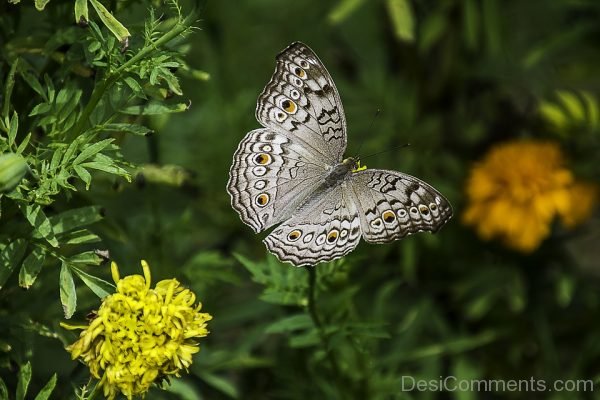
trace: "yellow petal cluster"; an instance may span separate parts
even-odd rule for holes
[[[565,226],[571,228],[588,218],[597,202],[598,191],[595,185],[577,181],[572,172],[566,167],[564,157],[559,146],[554,142],[531,140],[516,140],[497,145],[484,158],[472,168],[466,186],[468,204],[463,216],[463,222],[474,227],[483,239],[501,238],[508,247],[524,252],[530,252],[536,249],[550,233],[552,222],[558,216]]]
[[[157,283],[154,289],[150,287],[151,281],[150,268],[146,262],[142,261],[144,276],[133,275],[120,279],[117,265],[112,263],[112,275],[117,286],[116,292],[104,298],[100,307],[89,326],[84,326],[79,339],[67,348],[73,359],[79,358],[88,366],[93,377],[100,380],[99,384],[107,398],[114,399],[120,392],[129,399],[146,393],[153,382],[161,380],[171,375],[180,376],[180,371],[188,369],[192,362],[192,355],[199,351],[198,339],[208,335],[207,322],[212,319],[211,315],[201,312],[201,303],[195,305],[196,297],[190,290],[185,288],[175,279],[164,280]]]

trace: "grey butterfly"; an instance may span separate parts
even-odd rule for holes
[[[362,237],[366,242],[381,243],[390,242],[420,231],[436,232],[452,217],[451,204],[435,189],[421,180],[401,172],[373,169],[362,170],[356,158],[343,158],[347,143],[345,118],[341,101],[333,81],[323,64],[308,46],[295,41],[276,57],[277,63],[275,72],[258,99],[255,118],[264,127],[250,131],[240,143],[234,155],[227,188],[231,198],[232,207],[238,212],[242,220],[257,233],[279,224],[264,240],[266,247],[281,260],[298,266],[315,264],[336,259],[347,254],[356,247]]]

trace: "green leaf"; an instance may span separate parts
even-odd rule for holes
[[[171,113],[176,113],[186,111],[189,107],[189,105],[184,103],[171,104],[167,104],[156,102],[150,102],[143,105],[130,106],[118,111],[124,114],[133,115],[155,115]]]
[[[350,15],[361,5],[366,1],[364,0],[339,0],[338,4],[330,12],[328,16],[329,22],[333,24],[338,24],[342,22]]]
[[[27,245],[27,241],[23,239],[16,239],[3,249],[0,253],[0,290],[18,264],[19,266],[24,255]]]
[[[141,136],[145,136],[153,131],[146,127],[141,125],[122,123],[115,123],[113,124],[108,124],[104,126],[103,130],[107,131],[122,132],[130,133],[136,135]]]
[[[31,380],[32,370],[30,362],[27,362],[25,365],[21,366],[18,377],[17,387],[16,394],[16,400],[24,400],[28,389],[29,384]]]
[[[111,144],[115,140],[111,138],[109,139],[105,139],[93,144],[86,146],[77,157],[73,160],[73,164],[79,164],[95,155]]]
[[[35,6],[38,11],[42,11],[45,7],[49,1],[50,0],[35,0]]]
[[[84,25],[89,21],[88,8],[87,0],[75,0],[74,12],[75,14],[75,21],[77,24]]]
[[[101,211],[101,207],[97,206],[88,206],[69,210],[68,210],[50,218],[51,223],[55,234],[59,235],[77,228],[87,226],[102,220],[103,216]]]
[[[37,395],[34,400],[47,400],[54,389],[56,385],[57,381],[57,377],[56,372],[50,379],[47,383],[40,391]]]
[[[479,41],[480,34],[479,33],[479,19],[477,5],[477,0],[463,0],[464,35],[466,44],[469,49],[473,50],[477,48]]]
[[[109,282],[95,276],[89,274],[75,267],[70,268],[84,283],[95,294],[101,299],[105,297],[110,294],[115,292],[115,286]]]
[[[43,212],[40,205],[35,204],[31,205],[27,205],[19,204],[19,206],[26,218],[32,226],[37,234],[46,239],[51,246],[58,247],[58,242],[53,231],[52,224]]]
[[[115,36],[119,41],[119,42],[124,43],[131,36],[128,30],[97,0],[90,0],[93,7],[104,24]]]
[[[76,173],[82,180],[86,185],[86,190],[89,190],[91,182],[91,174],[84,168],[78,165],[74,165],[73,167]]]
[[[203,379],[207,384],[211,386],[215,389],[230,397],[231,398],[235,399],[239,398],[239,394],[236,387],[232,383],[225,379],[214,374],[205,372],[199,374],[201,379]]]
[[[8,392],[8,390],[5,383],[1,377],[0,378],[0,399],[9,399]]]
[[[394,27],[394,33],[399,40],[411,43],[414,41],[414,20],[413,11],[409,0],[387,0],[386,3],[391,20]]]
[[[32,116],[38,115],[42,114],[45,114],[52,110],[52,105],[48,103],[40,103],[33,107],[32,111],[27,115]]]
[[[81,166],[106,172],[108,173],[125,177],[128,180],[130,180],[129,174],[122,168],[118,166],[111,160],[110,162],[102,161],[97,161],[82,163]]]
[[[15,142],[17,133],[18,131],[18,116],[16,112],[17,111],[14,111],[9,124],[8,138],[8,142],[9,146],[13,146]]]
[[[94,251],[86,251],[88,252],[83,252],[70,257],[68,259],[69,264],[82,265],[99,265],[105,260]]]
[[[61,266],[60,277],[60,297],[63,310],[66,319],[70,319],[74,313],[76,309],[77,296],[76,295],[76,290],[73,277],[70,268],[64,261]]]
[[[97,235],[93,233],[86,229],[70,232],[61,237],[61,242],[65,244],[87,244],[100,242],[101,238]]]
[[[22,154],[23,152],[26,148],[29,143],[31,136],[32,135],[30,131],[19,145],[16,151],[16,154]]]
[[[7,153],[5,154],[0,154],[0,193],[5,192],[7,193],[13,191],[19,184],[29,169],[27,163],[23,157],[14,153]]]
[[[313,328],[314,326],[312,319],[306,313],[302,313],[283,318],[269,325],[265,330],[266,333],[281,333],[304,329]]]
[[[45,260],[46,255],[44,249],[39,247],[35,247],[31,253],[24,260],[20,270],[19,277],[19,284],[21,287],[28,288],[34,283],[40,271]]]

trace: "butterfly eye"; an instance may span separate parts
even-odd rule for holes
[[[257,155],[256,155],[254,159],[254,162],[259,165],[265,165],[269,164],[272,160],[270,155],[265,153],[261,153]]]
[[[270,145],[266,144],[267,145],[262,146],[262,151],[268,152],[272,151],[272,147]]]
[[[399,209],[397,213],[399,218],[404,219],[407,215],[407,211],[404,209]]]
[[[287,100],[282,101],[281,106],[283,109],[285,111],[290,114],[294,114],[297,109],[296,103],[290,100],[285,99]]]
[[[430,212],[429,208],[427,206],[422,204],[423,205],[419,205],[419,209],[420,213],[427,216]]]
[[[327,241],[328,243],[332,243],[336,241],[338,237],[339,233],[338,231],[334,229],[335,230],[330,231],[327,236]]]
[[[418,211],[416,207],[411,207],[410,209],[410,213],[416,215],[418,215]]]
[[[256,197],[256,203],[259,207],[263,207],[267,205],[270,199],[268,194],[264,193],[260,194]]]
[[[290,96],[293,97],[291,98],[296,100],[300,98],[300,92],[299,94],[298,90],[293,89],[292,91],[291,89]]]
[[[390,210],[386,210],[382,215],[383,220],[387,223],[393,223],[396,217],[394,212]]]
[[[434,212],[437,210],[437,205],[433,203],[432,202],[429,206],[430,210]]]
[[[298,240],[301,237],[302,233],[300,230],[292,230],[288,235],[288,240],[293,242],[294,241]]]
[[[266,181],[264,180],[259,180],[255,182],[254,187],[259,190],[261,190],[265,188],[266,186]]]
[[[307,61],[305,60],[301,60],[300,62],[300,66],[305,69],[308,69],[309,67],[309,65]]]

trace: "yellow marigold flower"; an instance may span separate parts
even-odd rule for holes
[[[112,275],[117,287],[115,293],[104,298],[100,307],[89,326],[76,327],[62,324],[62,326],[71,329],[83,329],[78,340],[66,348],[74,359],[79,358],[88,366],[93,377],[100,380],[99,384],[107,398],[114,399],[120,392],[129,399],[138,395],[144,395],[149,389],[152,383],[172,375],[179,376],[182,369],[187,370],[192,362],[192,355],[199,351],[197,339],[208,335],[207,322],[212,319],[211,315],[201,312],[201,303],[194,305],[196,297],[190,290],[185,288],[175,279],[163,280],[157,283],[155,288],[150,287],[151,280],[150,269],[146,261],[141,261],[144,276],[133,275],[120,279],[117,265],[113,262],[111,266]]]
[[[550,233],[551,225],[555,217],[559,216],[565,226],[571,228],[584,220],[591,214],[597,199],[598,191],[596,186],[576,181],[571,171],[566,168],[563,154],[557,143],[532,140],[517,140],[498,145],[489,152],[482,161],[474,166],[467,181],[466,191],[468,204],[463,216],[463,222],[474,227],[483,239],[500,238],[511,248],[525,252],[532,252]]]

